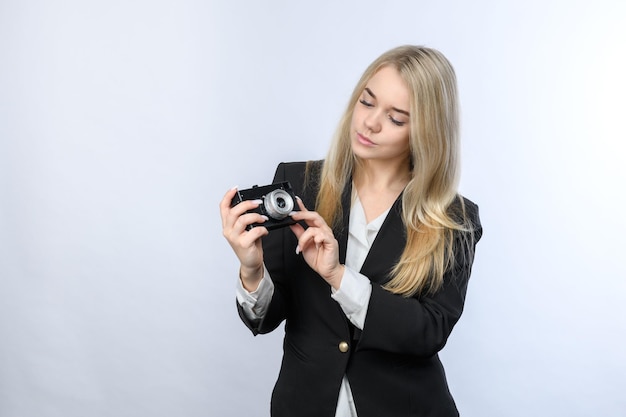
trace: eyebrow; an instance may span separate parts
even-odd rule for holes
[[[410,113],[404,110],[394,107],[392,107],[392,110],[410,117]],[[365,86],[365,90],[372,98],[376,99],[377,98],[375,94],[372,92],[370,88],[366,87]]]

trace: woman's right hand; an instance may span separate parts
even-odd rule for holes
[[[240,274],[244,288],[249,291],[255,291],[263,276],[263,252],[260,238],[268,234],[268,230],[262,226],[257,226],[247,230],[247,226],[254,223],[264,223],[268,218],[258,213],[247,213],[247,211],[257,208],[261,202],[260,200],[249,200],[243,201],[231,208],[231,202],[236,193],[237,189],[233,188],[226,193],[220,204],[220,212],[222,221],[223,235],[229,243],[241,263]]]

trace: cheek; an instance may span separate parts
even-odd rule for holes
[[[407,133],[402,133],[397,136],[395,141],[399,147],[408,149],[409,147],[409,134]]]
[[[405,135],[399,138],[398,139],[397,146],[398,152],[409,154],[411,153],[411,150],[410,143],[408,135]]]
[[[359,113],[357,109],[355,108],[352,113],[350,127],[351,125],[351,130],[355,130],[356,127],[358,123],[359,117]]]
[[[360,130],[359,120],[359,113],[355,110],[352,114],[350,124],[349,136],[352,141],[356,138],[356,132]]]

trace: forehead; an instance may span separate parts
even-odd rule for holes
[[[408,110],[410,97],[409,88],[396,69],[389,66],[385,66],[378,70],[369,80],[366,84],[366,88],[369,88],[379,101],[384,101],[393,106],[403,108]]]

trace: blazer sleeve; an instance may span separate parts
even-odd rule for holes
[[[473,225],[473,232],[457,232],[454,240],[455,262],[444,275],[443,285],[435,294],[426,296],[404,297],[387,291],[379,284],[372,282],[372,293],[364,326],[358,342],[357,349],[375,349],[393,353],[426,356],[432,356],[443,348],[454,326],[460,318],[463,309],[468,282],[470,276],[475,246],[482,235],[482,227],[480,223],[477,206],[469,201],[465,200],[467,214]]]
[[[295,252],[297,243],[294,235],[288,227],[273,230],[262,239],[264,263],[274,284],[274,292],[264,317],[259,320],[251,320],[245,314],[241,307],[237,302],[237,308],[241,319],[254,335],[268,333],[276,329],[287,316],[290,309],[290,302],[289,291],[291,291],[288,271],[290,270],[290,255]],[[305,163],[280,163],[277,168],[272,183],[289,181],[295,194],[302,197],[305,168]]]

